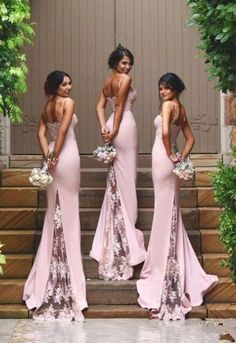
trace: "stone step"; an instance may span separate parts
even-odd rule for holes
[[[148,318],[149,310],[143,309],[137,305],[89,305],[89,308],[83,311],[85,318]],[[32,311],[28,311],[28,310],[24,304],[5,304],[0,306],[0,319],[24,319],[32,317]],[[191,312],[186,316],[189,318],[206,318],[207,314],[206,305],[201,305],[203,306],[194,307]],[[225,304],[226,307],[231,305]]]
[[[34,187],[2,187],[0,190],[0,207],[37,207],[37,206],[41,208],[46,207],[46,190],[39,190]],[[185,187],[180,189],[180,204],[181,208],[206,207],[216,207],[217,205],[216,201],[214,200],[212,188],[207,187],[201,188]],[[80,188],[80,207],[85,208],[90,207],[95,208],[99,208],[101,207],[105,191],[105,188]],[[154,205],[154,194],[153,189],[147,188],[137,188],[138,207],[143,208],[152,208]],[[213,218],[208,218],[211,223]]]
[[[97,261],[96,261],[87,255],[83,255],[83,263],[84,271],[86,279],[98,279],[98,265]],[[143,265],[143,263],[140,264],[134,267],[134,273],[133,275],[134,279],[138,279],[140,277],[140,273]],[[200,255],[198,255],[198,259],[201,264],[202,264],[202,259]]]
[[[86,281],[88,303],[92,305],[137,305],[137,299],[138,295],[136,289],[136,280],[120,281],[89,280]],[[0,304],[22,304],[22,299],[23,289],[25,281],[24,279],[0,279]],[[218,302],[231,303],[236,301],[236,285],[232,283],[231,278],[221,278],[218,285],[210,292],[206,296],[207,303],[212,302]]]
[[[219,225],[219,219],[222,211],[223,210],[218,207],[201,207],[203,208],[199,208],[199,224],[200,228],[210,229],[211,228],[217,228]]]
[[[10,158],[10,168],[29,168],[36,167],[40,166],[42,155],[11,155]],[[218,161],[222,158],[221,154],[191,154],[191,158],[195,166],[216,166]],[[104,165],[100,162],[96,161],[91,155],[80,155],[81,162],[81,166],[87,168],[98,168]],[[139,167],[151,166],[151,154],[138,154],[137,163]]]
[[[0,208],[0,229],[34,229],[36,226],[36,220],[37,210],[34,208]]]
[[[30,173],[30,169],[3,169],[2,172],[2,187],[32,187],[28,180]],[[107,168],[99,168],[95,169],[91,168],[81,168],[81,187],[99,188],[103,188],[106,186]],[[209,177],[209,172],[214,172],[218,169],[215,167],[196,167],[195,179],[187,181],[181,181],[181,187],[191,187],[195,186],[200,187],[209,187],[212,183],[210,175]],[[137,188],[153,188],[151,168],[137,168]]]
[[[197,192],[197,199],[198,207],[215,207],[220,206],[214,197],[213,187],[198,187]]]
[[[89,305],[88,309],[84,311],[84,314],[85,318],[148,318],[149,314],[149,311],[140,307],[137,305]],[[206,318],[207,313],[205,304],[201,306],[196,307],[186,316],[189,318]]]
[[[83,312],[86,319],[87,318],[148,318],[148,310],[143,309],[136,305],[89,305],[89,308]],[[236,304],[232,303],[210,303],[205,305],[194,307],[190,313],[188,313],[187,318],[199,318],[203,319],[207,317],[210,318],[236,318]],[[28,310],[24,304],[4,304],[0,306],[0,319],[24,319],[32,317],[32,312]]]
[[[225,250],[222,242],[220,241],[219,236],[219,231],[216,229],[202,229],[201,231],[200,229],[201,237],[201,251],[203,254],[206,253],[225,253]]]
[[[220,277],[229,277],[232,275],[231,274],[230,270],[226,267],[221,265],[223,259],[227,259],[228,255],[223,253],[219,253],[217,254],[211,253],[213,254],[207,253],[209,254],[203,254],[202,258],[203,262],[203,267],[206,272],[210,274],[214,274]]]
[[[3,266],[4,274],[0,277],[3,278],[27,278],[31,269],[33,261],[33,255],[31,254],[8,254],[7,253],[6,258],[7,263]]]
[[[208,317],[211,318],[236,318],[236,303],[208,303],[210,304],[206,304]]]
[[[210,292],[206,294],[205,299],[206,297],[206,302],[209,303],[214,302],[212,303],[220,302],[231,303],[235,303],[236,301],[236,285],[232,282],[231,278],[225,277],[219,279],[219,282],[215,288]]]
[[[13,230],[22,229],[33,229],[36,227],[42,230],[45,213],[45,209],[25,208],[0,208],[0,230],[13,229]],[[81,226],[82,230],[88,230],[95,231],[97,225],[98,219],[100,212],[100,208],[80,208],[80,214]],[[182,211],[183,221],[186,229],[199,229],[198,218],[198,209],[194,208],[183,208]],[[138,218],[137,227],[143,230],[150,230],[152,225],[153,215],[153,209],[148,208],[138,209]],[[209,208],[209,210],[214,212],[212,216],[215,214],[214,209]],[[211,213],[208,215],[211,216]]]
[[[27,208],[0,208],[0,229],[32,229],[36,227],[40,229],[42,227],[45,213],[45,209]],[[182,208],[183,221],[186,229],[190,229],[205,228],[216,228],[219,224],[219,218],[222,210],[219,208],[208,207],[210,208]],[[81,229],[91,230],[95,230],[100,212],[100,208],[80,208]],[[138,212],[138,220],[137,227],[144,229],[151,229],[153,214],[153,208],[140,208]]]
[[[105,192],[105,188],[81,188],[79,196],[80,208],[101,208]],[[197,207],[197,188],[182,188],[180,191],[180,207],[190,208]],[[153,189],[147,188],[137,189],[138,208],[153,208],[154,204],[154,194]],[[46,198],[46,190],[39,190],[39,208],[45,208],[47,203]]]
[[[216,167],[198,167],[197,169],[196,167],[195,178],[195,185],[199,187],[208,187],[212,185],[212,176],[209,174],[214,173],[219,169]]]
[[[210,208],[182,208],[181,210],[184,224],[187,229],[194,229],[203,228],[207,229],[214,228],[218,227],[219,223],[219,218],[222,210],[219,208],[208,207]],[[98,219],[100,212],[100,208],[80,208],[80,215],[81,225],[82,229],[91,230],[95,230],[97,225]],[[141,229],[150,230],[152,225],[153,215],[153,208],[139,208],[138,212],[138,216],[137,227]],[[38,218],[37,227],[42,228],[45,210],[39,208],[38,214]]]
[[[29,230],[9,230],[5,231],[4,230],[0,231],[0,240],[4,245],[2,248],[3,253],[6,254],[19,254],[17,253],[26,254],[33,254],[35,249],[35,231]]]
[[[94,232],[88,231],[82,231],[81,234],[81,246],[82,254],[88,255],[91,249],[94,236]],[[200,254],[200,234],[198,230],[188,230],[188,235],[194,250],[195,250],[196,254]],[[146,247],[147,247],[149,241],[150,235],[150,231],[143,231],[145,243]],[[37,232],[36,235],[36,247],[39,244],[41,236],[41,232]],[[6,245],[7,245],[7,241],[3,241]]]
[[[5,274],[0,277],[5,278],[27,278],[33,263],[33,254],[7,254],[6,257],[7,261],[6,265],[3,265],[4,273]],[[228,256],[227,254],[204,254],[202,259],[198,255],[199,262],[203,264],[204,269],[207,273],[212,274],[218,275],[220,277],[230,277],[230,272],[228,268],[220,266],[220,262]],[[86,279],[98,279],[98,263],[93,259],[87,255],[83,255],[83,263],[84,271]],[[134,279],[139,278],[140,272],[143,264],[142,263],[139,265],[134,267]]]
[[[0,188],[0,207],[33,207],[33,208],[38,206],[38,189],[34,187],[35,188],[29,188],[9,187]]]
[[[11,187],[2,187],[0,190],[0,207],[38,207],[42,208],[46,207],[46,190],[39,190],[35,188]],[[101,208],[103,199],[104,198],[105,188],[80,188],[80,207],[83,208]],[[197,207],[197,189],[193,188],[182,188],[180,191],[180,206],[188,208]],[[153,189],[147,188],[137,189],[138,204],[140,208],[152,208],[154,205],[154,196]],[[39,195],[39,201],[37,200]]]
[[[29,318],[29,312],[25,305],[23,304],[2,304],[4,305],[0,305],[0,319],[25,319]]]

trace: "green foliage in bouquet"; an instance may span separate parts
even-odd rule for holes
[[[232,164],[228,165],[222,162],[218,163],[219,170],[213,175],[213,185],[214,193],[216,198],[221,204],[223,208],[223,211],[220,218],[220,240],[224,243],[225,248],[229,255],[229,257],[224,264],[231,270],[233,282],[236,283],[236,164]],[[235,146],[233,153],[234,158],[236,159],[236,148]]]
[[[188,23],[189,26],[195,24],[197,25],[200,35],[201,43],[199,47],[204,52],[203,56],[205,59],[206,63],[209,63],[209,72],[212,78],[217,78],[218,82],[218,88],[226,93],[227,90],[231,91],[235,91],[236,87],[236,60],[235,56],[236,46],[236,4],[235,0],[188,0],[191,13],[191,18]]]
[[[4,255],[2,254],[1,249],[4,245],[0,243],[0,275],[4,274],[3,273],[3,269],[1,265],[4,264],[6,264],[6,259]]]
[[[21,93],[26,92],[27,88],[26,83],[27,67],[25,54],[22,50],[23,46],[28,43],[31,43],[34,32],[32,26],[28,21],[30,17],[30,7],[29,0],[7,0],[9,1],[0,0],[0,111],[4,116],[8,116],[12,122],[22,122],[22,111],[18,104],[17,96]]]

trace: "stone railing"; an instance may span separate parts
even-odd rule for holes
[[[11,125],[10,127],[10,122],[9,118],[5,117],[4,117],[0,115],[0,170],[9,166],[10,146],[10,131]]]

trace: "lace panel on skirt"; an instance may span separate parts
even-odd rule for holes
[[[107,183],[106,204],[105,230],[103,242],[103,249],[102,256],[99,263],[99,278],[106,280],[127,280],[133,276],[133,269],[130,265],[130,258],[128,242],[126,235],[124,219],[123,218],[119,191],[117,187],[117,183],[114,166],[112,164],[108,171]]]
[[[54,213],[54,229],[52,251],[52,255],[49,272],[49,277],[47,283],[42,305],[33,313],[33,318],[39,320],[53,320],[58,319],[82,321],[84,318],[82,313],[75,301],[71,284],[69,267],[68,265],[66,249],[64,236],[61,216],[61,212],[58,194],[56,195],[56,205]]]
[[[175,203],[173,205],[171,225],[170,242],[168,255],[167,260],[165,276],[162,291],[161,304],[157,318],[167,320],[176,320],[185,318],[184,314],[182,310],[182,298],[183,292],[180,281],[179,266],[177,260],[176,252],[177,230],[177,209]]]

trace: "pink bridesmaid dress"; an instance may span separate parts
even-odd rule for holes
[[[47,208],[43,228],[41,240],[34,263],[28,278],[25,284],[23,297],[29,309],[37,308],[33,315],[33,319],[46,320],[62,319],[75,320],[83,320],[82,310],[87,307],[85,279],[82,264],[80,242],[80,229],[79,206],[78,196],[80,185],[80,160],[79,153],[74,132],[74,126],[79,122],[75,114],[74,114],[61,151],[59,157],[59,161],[55,168],[50,171],[53,177],[53,182],[47,187]],[[54,123],[47,123],[52,140],[49,146],[49,151],[53,150],[60,124],[58,121]]]
[[[156,136],[152,154],[152,173],[154,186],[155,200],[153,221],[150,239],[147,253],[147,257],[141,272],[140,278],[137,282],[137,288],[139,295],[138,302],[142,308],[154,309],[158,310],[157,318],[169,320],[184,319],[186,313],[192,309],[192,306],[198,306],[202,303],[204,294],[210,290],[217,284],[218,280],[217,276],[206,274],[200,264],[191,245],[183,224],[179,203],[179,191],[178,178],[173,172],[174,165],[167,155],[162,138],[162,118],[159,114],[154,121],[156,129]],[[175,144],[178,135],[181,130],[180,126],[170,125],[170,135],[171,143]]]
[[[136,163],[138,143],[137,136],[137,125],[132,110],[132,105],[136,98],[136,91],[132,88],[128,94],[123,113],[118,135],[114,139],[113,144],[117,151],[117,156],[113,163],[108,170],[107,182],[107,186],[101,211],[90,255],[93,258],[99,262],[99,278],[106,280],[126,280],[132,277],[133,273],[133,266],[138,264],[144,261],[146,254],[142,232],[134,227],[137,219],[136,175]],[[115,105],[115,96],[106,100],[111,104],[113,111],[107,122],[107,126],[111,131],[113,124]]]

